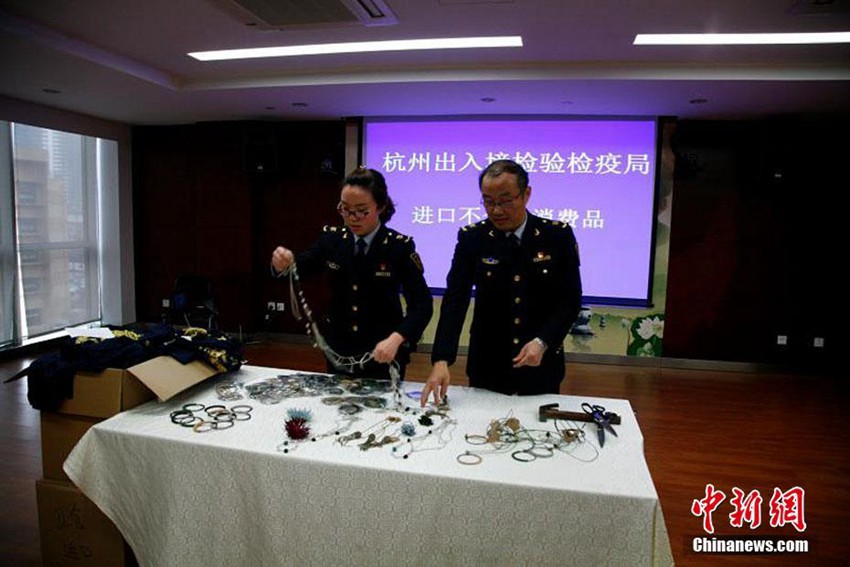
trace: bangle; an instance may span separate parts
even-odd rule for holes
[[[537,455],[533,454],[528,450],[520,450],[512,453],[511,455],[514,460],[525,463],[531,462],[537,459]]]
[[[457,462],[463,465],[475,465],[480,464],[483,460],[482,456],[475,453],[469,451],[459,454],[456,458]]]
[[[536,343],[545,351],[548,349],[548,345],[540,338],[536,337],[532,340]]]

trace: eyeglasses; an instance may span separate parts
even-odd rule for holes
[[[341,216],[358,220],[362,219],[369,215],[372,212],[371,209],[351,209],[347,208],[344,204],[340,202],[337,206],[337,210]]]
[[[499,208],[506,210],[513,208],[514,204],[518,198],[522,197],[524,193],[521,192],[512,197],[495,200],[488,197],[482,197],[480,202],[487,209],[492,209]]]

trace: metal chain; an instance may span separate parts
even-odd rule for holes
[[[293,316],[300,321],[306,317],[307,322],[305,326],[307,333],[314,338],[314,346],[321,349],[333,367],[345,372],[353,373],[355,367],[364,368],[365,364],[374,359],[374,352],[367,352],[357,356],[343,356],[338,353],[328,344],[319,330],[318,325],[312,316],[312,312],[305,298],[295,262],[288,268],[283,275],[288,275],[290,282],[290,302],[292,306]],[[399,408],[403,406],[403,401],[400,389],[400,366],[396,360],[390,362],[389,372],[395,407]]]

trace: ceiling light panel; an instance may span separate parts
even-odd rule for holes
[[[358,42],[303,45],[193,52],[187,55],[201,61],[211,61],[279,57],[332,54],[424,50],[485,48],[504,47],[523,47],[522,38],[518,36],[493,36],[485,37],[447,38]]]
[[[638,34],[635,38],[633,45],[780,45],[813,44],[850,43],[850,32],[826,32],[822,33],[720,33],[698,34]]]

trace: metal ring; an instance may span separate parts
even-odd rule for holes
[[[465,440],[469,443],[475,445],[484,445],[488,443],[488,439],[486,436],[478,434],[465,434]]]
[[[230,408],[230,411],[236,413],[244,413],[249,414],[253,411],[254,407],[246,404],[241,405],[235,405]]]
[[[214,429],[214,422],[211,422],[202,420],[193,426],[193,430],[198,433],[204,433],[210,431]]]
[[[201,411],[205,409],[205,405],[198,403],[188,403],[183,405],[182,410],[190,412]]]
[[[197,420],[201,420],[201,418],[192,414],[184,415],[173,416],[171,419],[172,423],[185,426],[188,425],[190,426],[196,424]]]
[[[219,430],[226,429],[233,427],[234,423],[231,419],[230,421],[217,421],[213,422],[213,429]]]
[[[483,460],[483,456],[467,451],[466,452],[459,454],[456,459],[460,464],[465,465],[476,465],[480,464]]]
[[[228,409],[224,408],[222,409],[216,408],[209,412],[209,408],[206,412],[209,417],[215,417],[221,415],[230,415],[233,413]]]
[[[511,454],[512,458],[517,461],[525,463],[531,462],[537,459],[537,456],[527,450],[522,450],[520,451],[516,451]],[[520,458],[519,455],[526,455],[530,458]]]
[[[228,411],[226,407],[223,405],[217,404],[219,405],[212,405],[205,408],[206,413],[209,415],[214,415],[212,414],[216,412],[223,411]],[[212,410],[213,413],[211,413]]]
[[[228,413],[223,412],[219,412],[212,416],[215,423],[233,422],[236,418],[236,415],[232,412],[226,412]]]
[[[359,405],[352,403],[344,403],[338,406],[338,410],[342,413],[346,415],[353,415],[358,413],[362,411],[362,409]]]
[[[363,398],[362,402],[367,408],[377,409],[381,408],[386,407],[386,400],[382,398],[373,396],[368,396]]]
[[[545,446],[535,446],[525,451],[531,454],[538,458],[548,458],[553,457],[554,453],[553,449]]]

